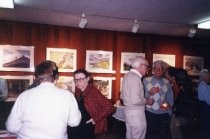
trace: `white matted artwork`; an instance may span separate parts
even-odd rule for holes
[[[143,53],[138,53],[126,52],[122,52],[121,55],[121,73],[127,73],[131,68],[132,62],[140,56],[145,57],[145,54]]]
[[[156,60],[161,60],[165,62],[171,66],[175,67],[175,55],[163,54],[153,54],[153,62],[158,61]]]
[[[204,57],[196,56],[183,56],[183,68],[187,71],[189,75],[199,75],[199,73],[204,67]]]
[[[111,99],[112,95],[112,77],[99,77],[95,76],[97,77],[93,77],[93,83],[100,92],[109,99]]]
[[[9,45],[0,45],[0,70],[7,71],[24,71],[33,72],[34,70],[34,46]]]
[[[4,101],[15,101],[19,94],[26,90],[27,90],[27,89],[33,82],[33,76],[30,75],[26,76],[13,76],[8,75],[4,76],[0,76],[0,77],[5,79],[7,80],[8,94],[8,98]]]
[[[57,48],[47,48],[47,50],[46,59],[49,60],[54,61],[57,65],[59,69],[59,72],[74,72],[76,69],[76,51],[77,53],[76,49]]]
[[[56,86],[60,88],[68,90],[73,93],[75,93],[75,85],[73,79],[73,77],[65,76],[59,76],[59,78],[56,83]]]
[[[86,53],[86,70],[90,72],[99,73],[113,73],[112,68],[113,52],[111,51],[99,51],[87,50]]]

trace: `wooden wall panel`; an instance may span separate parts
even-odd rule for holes
[[[123,32],[109,31],[99,30],[83,29],[67,27],[48,25],[27,23],[4,21],[0,21],[0,44],[23,45],[29,46],[32,45],[35,47],[35,65],[46,59],[46,47],[57,48],[68,48],[77,50],[77,68],[85,68],[86,50],[96,50],[113,51],[113,69],[117,73],[109,73],[105,74],[99,73],[93,73],[93,76],[113,77],[117,80],[113,80],[112,87],[112,98],[115,102],[115,100],[119,99],[120,91],[120,79],[125,75],[120,73],[121,52],[134,52],[145,53],[147,58],[150,63],[152,62],[152,53],[168,54],[172,54],[176,55],[176,67],[182,67],[183,63],[183,55],[205,56],[205,67],[210,68],[210,57],[209,53],[210,49],[210,42],[206,41],[184,38],[153,35],[127,33]],[[28,72],[14,72],[0,71],[0,75],[31,75],[34,73]],[[72,73],[61,73],[60,75],[72,76]]]

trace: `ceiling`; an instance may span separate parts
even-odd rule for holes
[[[92,29],[109,30],[118,31],[131,32],[131,28],[134,24],[134,20],[137,19],[140,25],[138,33],[156,34],[160,35],[183,36],[187,37],[190,27],[195,26],[199,23],[210,19],[210,0],[14,0],[15,4],[15,9],[6,9],[0,8],[0,19],[5,20],[20,21],[36,23],[48,24],[66,26],[77,27],[82,13],[86,13],[85,14],[88,20],[87,28]],[[210,39],[210,30],[205,30],[197,29],[196,38]]]

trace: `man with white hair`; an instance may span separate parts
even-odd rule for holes
[[[199,130],[201,138],[210,138],[209,132],[210,130],[210,98],[210,84],[209,86],[210,80],[210,74],[208,70],[206,69],[204,69],[200,71],[200,76],[199,74],[200,80],[200,82],[198,86],[198,91],[199,109],[199,126],[200,124]]]
[[[127,129],[126,135],[126,139],[143,139],[145,138],[146,130],[146,126],[145,109],[145,105],[152,105],[153,101],[153,99],[144,97],[144,90],[141,78],[148,72],[148,62],[145,58],[141,57],[138,57],[137,59],[133,61],[132,65],[132,69],[124,76],[122,83],[122,88],[121,97],[125,106],[125,110],[124,111],[125,115],[126,131]]]
[[[199,101],[203,101],[209,105],[210,107],[210,86],[208,85],[210,82],[210,74],[208,70],[207,69],[203,69],[203,71],[202,69],[199,76],[200,78],[200,82],[198,86],[198,97]]]

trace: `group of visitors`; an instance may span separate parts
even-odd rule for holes
[[[11,111],[6,123],[6,127],[8,131],[17,134],[17,139],[27,139],[31,138],[38,139],[93,139],[97,135],[102,135],[107,132],[107,116],[113,112],[113,105],[92,83],[91,75],[84,69],[78,69],[73,73],[76,89],[75,94],[59,88],[55,84],[59,77],[58,66],[53,62],[48,60],[42,62],[36,66],[34,76],[35,78],[33,84],[25,91],[19,95]],[[150,68],[148,61],[144,57],[139,57],[132,62],[132,69],[123,76],[121,98],[125,107],[124,111],[126,128],[126,139],[183,139],[188,137],[185,131],[189,121],[192,121],[195,115],[195,99],[192,92],[192,83],[190,78],[185,70],[181,68],[170,67],[167,63],[159,60],[152,63],[152,72],[151,76],[145,76],[148,72]],[[204,137],[208,136],[210,118],[210,75],[207,69],[200,71],[200,83],[198,87],[199,113],[198,119],[200,124],[200,131]],[[3,94],[4,98],[6,93]]]
[[[125,120],[127,132],[126,133],[126,139],[185,139],[190,138],[188,129],[189,124],[194,121],[197,116],[200,124],[201,134],[205,138],[208,136],[207,131],[210,131],[209,124],[210,114],[209,110],[210,104],[210,86],[208,85],[210,81],[210,73],[206,70],[202,70],[200,73],[200,83],[198,87],[199,113],[200,114],[198,117],[196,109],[197,105],[195,96],[193,92],[192,86],[192,82],[186,70],[182,68],[171,67],[165,62],[161,60],[156,61],[152,63],[152,75],[143,77],[148,72],[149,68],[148,62],[145,58],[141,57],[133,61],[132,69],[124,76],[122,84],[122,89],[121,96],[123,103],[125,106]]]
[[[29,88],[29,89],[20,94],[17,99],[6,122],[6,127],[8,131],[17,135],[17,139],[68,139],[94,139],[94,134],[104,134],[107,130],[107,117],[113,110],[113,106],[111,102],[104,96],[101,93],[91,82],[91,78],[86,70],[82,69],[79,69],[74,72],[74,81],[77,89],[75,95],[67,90],[62,89],[58,88],[55,84],[59,77],[58,66],[53,62],[48,60],[42,62],[36,66],[34,75],[35,79],[33,84]]]

